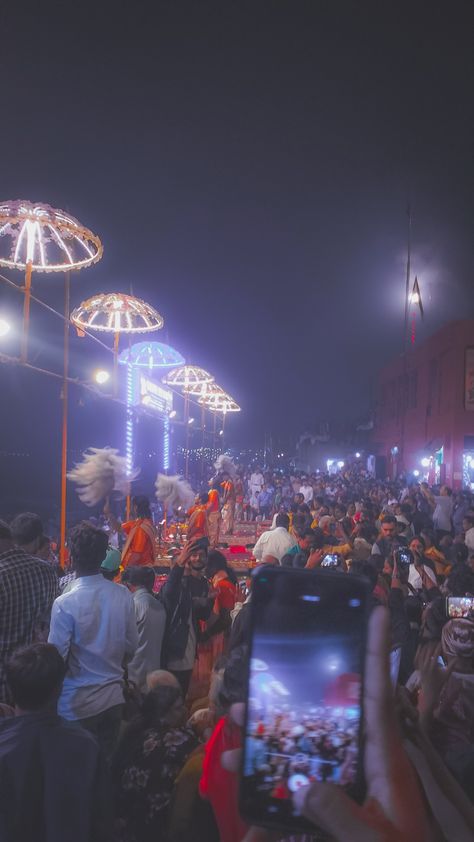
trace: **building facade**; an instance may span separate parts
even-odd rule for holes
[[[405,356],[400,356],[381,371],[377,381],[375,422],[372,443],[378,475],[395,478],[403,472],[431,482],[446,483],[454,488],[469,487],[474,488],[474,320],[462,320],[447,324],[418,346],[409,349]]]

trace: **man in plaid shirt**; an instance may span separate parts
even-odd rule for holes
[[[52,604],[58,593],[57,577],[53,569],[49,564],[26,553],[23,549],[14,546],[9,526],[0,520],[0,702],[11,703],[12,699],[7,688],[4,673],[5,663],[13,652],[19,647],[31,644],[38,636],[42,623],[47,623]]]

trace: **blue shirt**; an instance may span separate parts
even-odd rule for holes
[[[66,719],[75,720],[94,716],[124,701],[123,692],[124,663],[132,657],[138,645],[138,635],[132,596],[124,586],[115,584],[105,579],[101,574],[77,578],[70,591],[56,598],[52,609],[49,642],[55,645],[67,664],[67,671],[58,705],[58,713]]]

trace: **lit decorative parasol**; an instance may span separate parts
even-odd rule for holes
[[[200,367],[189,365],[184,365],[170,371],[163,379],[163,382],[180,389],[185,393],[190,393],[191,389],[196,387],[200,384],[208,384],[214,382],[214,377],[208,372]]]
[[[166,368],[180,366],[184,364],[185,360],[179,352],[167,344],[156,342],[146,342],[136,343],[121,353],[119,357],[119,363],[125,365],[129,365],[151,369],[158,368]]]
[[[27,359],[29,320],[32,272],[66,272],[83,268],[97,262],[102,257],[103,249],[100,239],[71,215],[45,204],[35,203],[23,200],[0,202],[0,265],[10,268],[25,270],[25,293],[21,350],[21,358],[24,363]]]
[[[61,272],[86,267],[102,258],[103,248],[100,239],[71,215],[47,205],[20,200],[0,203],[0,265],[25,270],[30,263],[32,270],[40,272]]]
[[[163,378],[163,383],[181,389],[184,395],[184,422],[186,426],[185,467],[185,477],[188,478],[189,456],[189,395],[201,394],[201,389],[208,385],[213,383],[214,377],[208,372],[200,367],[189,365],[185,365],[174,369]]]
[[[71,313],[71,321],[80,331],[86,329],[114,333],[114,381],[116,393],[118,388],[117,369],[118,361],[119,339],[121,333],[141,333],[154,331],[162,328],[164,323],[162,316],[150,305],[140,299],[121,293],[109,293],[95,295],[83,302]]]
[[[240,412],[241,408],[231,396],[219,387],[214,390],[210,389],[208,393],[203,394],[197,401],[207,407],[210,411],[215,413],[214,418],[214,437],[216,430],[216,423],[217,413],[222,413],[222,431],[221,429],[222,443],[225,429],[225,420],[227,412]]]
[[[23,322],[21,345],[21,362],[27,363],[32,272],[65,272],[65,310],[63,380],[62,398],[63,402],[62,420],[61,472],[60,551],[60,562],[63,567],[65,563],[66,513],[67,431],[68,409],[69,286],[69,272],[87,267],[101,259],[104,249],[99,238],[70,214],[41,203],[34,203],[24,200],[0,202],[0,265],[6,267],[25,271]]]
[[[119,364],[127,365],[127,418],[126,441],[126,454],[127,462],[131,470],[133,465],[134,433],[133,412],[131,406],[132,401],[133,381],[132,369],[145,369],[151,370],[180,366],[186,362],[178,351],[166,344],[153,341],[143,341],[135,344],[121,352],[118,359]],[[164,471],[169,469],[170,439],[170,424],[169,417],[166,417],[164,423],[163,466]]]

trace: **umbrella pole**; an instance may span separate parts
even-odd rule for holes
[[[118,395],[118,362],[119,344],[120,334],[118,331],[114,333],[114,351],[113,374],[113,380],[114,396],[117,397]]]
[[[185,402],[184,419],[186,427],[185,436],[185,478],[188,479],[189,467],[189,398],[186,392],[185,394]]]
[[[69,336],[70,294],[70,272],[65,272],[65,301],[64,340],[63,375],[62,400],[63,401],[62,414],[62,436],[61,459],[61,498],[60,521],[60,565],[64,570],[66,558],[66,514],[67,492],[67,448],[68,426],[68,371],[69,349]]]
[[[31,290],[32,262],[28,261],[26,265],[25,277],[24,294],[23,322],[21,344],[21,352],[20,356],[21,362],[25,363],[27,361],[28,353],[28,341],[30,312]]]

